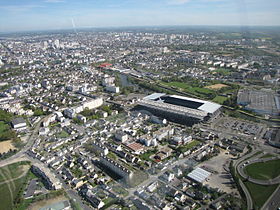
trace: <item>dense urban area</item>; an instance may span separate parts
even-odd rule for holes
[[[100,209],[139,209],[143,210],[203,209],[255,209],[274,210],[280,207],[280,42],[280,28],[272,27],[238,28],[234,27],[140,27],[132,28],[73,30],[0,34],[0,210],[19,209],[71,209],[75,210]]]

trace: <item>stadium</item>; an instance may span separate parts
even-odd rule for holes
[[[170,121],[182,124],[188,125],[192,125],[200,122],[209,120],[212,117],[216,116],[220,113],[221,105],[211,102],[193,98],[186,97],[175,95],[167,95],[163,93],[155,93],[145,97],[138,103],[139,109],[143,109],[148,111],[157,116],[165,118]]]

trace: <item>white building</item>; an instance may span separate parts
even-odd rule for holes
[[[128,135],[123,132],[120,131],[116,133],[115,136],[116,140],[123,142],[122,143],[128,140]]]
[[[20,130],[25,130],[27,127],[26,121],[22,118],[17,118],[13,120],[12,121],[12,126],[15,130],[22,131]]]
[[[114,93],[119,93],[120,92],[120,88],[116,86],[106,86],[106,91]]]

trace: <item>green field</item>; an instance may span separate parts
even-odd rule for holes
[[[9,127],[5,122],[1,121],[0,122],[0,133],[2,133],[9,129]]]
[[[0,184],[0,201],[1,205],[0,206],[0,210],[14,209],[13,206],[14,201],[18,199],[19,198],[19,194],[24,186],[26,182],[26,178],[27,174],[22,177],[19,176],[23,174],[22,166],[25,165],[29,166],[27,162],[19,162],[21,163],[17,163],[13,164],[0,168],[0,179],[2,184]],[[3,183],[3,181],[7,181],[11,179],[15,179],[7,182]],[[26,167],[24,171],[28,170]],[[20,177],[21,178],[16,179],[18,177]]]
[[[201,96],[202,95],[206,96],[205,95],[213,94],[216,92],[212,90],[206,88],[194,87],[186,83],[182,82],[162,82],[162,84],[167,86],[172,87],[179,88],[188,93]]]
[[[221,75],[225,76],[230,75],[230,70],[223,68],[219,68],[214,71],[215,72]]]
[[[266,154],[263,156],[259,158],[266,158],[275,157],[275,155],[271,154]]]
[[[9,140],[14,139],[16,136],[15,132],[14,132],[6,122],[2,121],[0,121],[0,141]]]
[[[255,179],[257,179],[266,180],[274,178],[280,175],[280,159],[278,160],[273,160],[262,163],[256,163],[249,165],[246,167],[245,168],[245,172],[251,177]]]
[[[17,196],[20,190],[25,184],[26,177],[23,177],[14,181],[13,180],[13,185],[9,184],[10,183],[0,185],[0,201],[1,205],[0,206],[0,210],[14,209],[13,208],[13,203]],[[10,189],[9,187],[10,185]]]
[[[186,152],[186,151],[191,149],[196,146],[200,144],[201,142],[197,140],[193,140],[193,141],[185,145],[183,145],[178,148],[180,150],[178,151],[182,153]]]
[[[25,165],[27,165],[30,163],[28,162],[19,162],[17,163],[11,164],[7,166],[1,167],[0,170],[0,182],[2,182],[6,180],[7,178],[5,177],[9,177],[10,179],[15,178],[19,176],[23,173],[23,168],[21,168]]]
[[[140,159],[148,161],[152,161],[154,160],[150,159],[150,156],[154,155],[157,151],[155,150],[150,150],[146,152],[140,155],[139,154]]]
[[[253,206],[254,204],[255,209],[260,209],[266,201],[276,189],[278,185],[272,185],[268,186],[260,185],[249,182],[244,182],[248,190],[249,191],[253,201]]]
[[[213,102],[220,103],[218,104],[222,104],[229,98],[222,96],[216,96],[213,100]]]
[[[66,138],[70,136],[66,131],[62,130],[61,132],[56,134],[56,137],[61,138]]]

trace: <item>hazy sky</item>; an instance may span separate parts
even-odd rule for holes
[[[13,31],[51,29],[59,29],[72,28],[74,24],[77,28],[88,27],[128,26],[147,26],[170,25],[280,25],[280,0],[0,0],[0,32]]]

